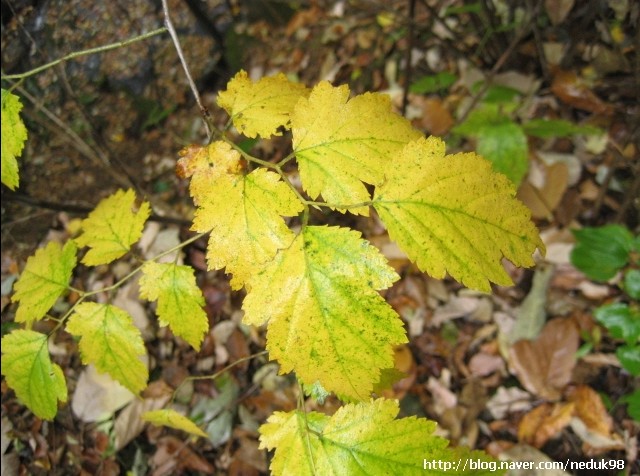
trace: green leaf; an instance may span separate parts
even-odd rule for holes
[[[600,307],[595,312],[596,320],[609,330],[612,336],[617,339],[623,339],[630,345],[635,344],[640,338],[640,312],[623,303],[615,303]]]
[[[392,111],[389,96],[368,93],[349,99],[349,88],[345,85],[335,88],[325,81],[318,84],[312,91],[308,99],[301,99],[295,107],[292,119],[293,147],[299,166],[300,177],[304,190],[315,200],[320,194],[329,205],[354,205],[370,201],[370,195],[363,182],[377,186],[384,180],[384,171],[407,142],[422,136],[407,120]],[[347,208],[354,214],[368,215],[368,206],[334,207],[341,211]]]
[[[494,105],[487,105],[472,112],[465,122],[456,127],[453,131],[457,133],[477,138],[477,152],[492,163],[495,171],[505,174],[517,187],[528,170],[529,164],[527,139],[522,127],[514,122],[507,116],[501,112],[499,107]]]
[[[403,149],[387,172],[387,181],[375,190],[374,205],[391,236],[417,265],[422,270],[441,280],[446,272],[466,286],[484,291],[490,291],[489,281],[503,285],[512,285],[511,279],[502,267],[501,261],[503,257],[520,266],[533,266],[532,255],[536,247],[544,252],[544,246],[535,227],[530,220],[530,213],[524,205],[515,199],[515,190],[512,183],[505,177],[492,171],[489,163],[471,152],[445,156],[445,145],[439,138],[431,137],[412,142]]]
[[[633,236],[625,227],[618,225],[608,225],[603,227],[593,228],[584,228],[580,230],[571,230],[577,241],[570,255],[571,263],[593,280],[604,281],[611,279],[617,272],[627,264],[630,252],[633,248]]]
[[[148,371],[146,366],[140,359],[147,353],[140,332],[133,324],[131,316],[124,311],[114,306],[94,303],[81,303],[75,309],[66,326],[66,330],[71,334],[80,337],[79,348],[84,364],[93,363],[98,371],[105,372],[136,395],[145,388],[148,377]]]
[[[275,454],[270,466],[273,475],[365,475],[369,476],[386,475],[447,474],[489,474],[490,470],[474,472],[466,462],[482,460],[487,467],[491,460],[484,454],[459,448],[448,448],[447,440],[434,434],[436,427],[435,422],[414,417],[396,419],[399,409],[398,401],[378,399],[364,403],[344,405],[332,417],[316,412],[275,412],[260,429],[260,448],[275,449]]]
[[[148,202],[143,202],[136,211],[135,203],[135,194],[133,190],[124,191],[120,190],[101,201],[98,205],[81,224],[83,233],[75,239],[79,247],[90,246],[89,250],[82,259],[82,263],[92,266],[109,263],[122,256],[128,252],[132,244],[139,240],[146,220],[150,214],[150,207]]]
[[[245,314],[244,323],[260,325],[268,321],[267,346],[271,358],[279,361],[282,374],[294,370],[303,383],[311,386],[317,381],[327,390],[349,399],[367,399],[382,370],[393,366],[393,346],[407,341],[400,318],[376,291],[389,287],[398,277],[376,249],[360,238],[360,233],[337,227],[305,227],[289,248],[278,253],[273,261],[249,281],[249,292],[243,303]]]
[[[629,345],[625,345],[617,348],[616,351],[616,355],[624,369],[634,376],[640,375],[640,346],[636,345],[633,346]]]
[[[622,402],[627,403],[627,411],[629,415],[635,420],[640,422],[640,389],[636,389],[633,393],[625,395],[621,399]]]
[[[291,82],[281,73],[273,77],[264,77],[256,82],[252,82],[245,71],[241,71],[227,84],[227,90],[219,93],[217,101],[219,106],[225,109],[231,117],[234,125],[239,131],[248,137],[253,138],[259,136],[267,138],[273,135],[281,135],[277,128],[283,127],[289,130],[291,112],[299,99],[308,96],[309,91],[304,85]]]
[[[433,75],[424,76],[414,82],[410,87],[410,92],[418,94],[425,94],[434,93],[446,89],[450,86],[457,80],[457,76],[447,71],[443,71]]]
[[[601,134],[602,130],[596,127],[590,126],[581,126],[565,120],[557,119],[533,119],[525,123],[522,126],[527,135],[543,138],[560,137],[565,137],[576,134],[593,135]]]
[[[165,426],[187,432],[193,435],[207,438],[209,436],[192,421],[183,415],[172,409],[161,409],[159,410],[147,411],[141,415],[142,420],[158,426]]]
[[[640,270],[635,269],[631,269],[626,272],[624,278],[623,285],[624,289],[629,296],[633,299],[640,300]]]
[[[48,350],[46,335],[29,330],[18,329],[3,337],[1,342],[2,354],[1,370],[6,379],[7,385],[16,391],[16,395],[37,417],[51,421],[55,416],[58,408],[58,401],[67,402],[67,389],[63,371],[58,365],[51,362]]]
[[[175,335],[184,339],[198,351],[205,335],[209,327],[208,317],[203,309],[205,301],[201,291],[196,284],[193,268],[174,264],[163,264],[150,261],[144,264],[140,281],[140,297],[151,301],[158,300],[157,311],[161,326],[169,325]]]
[[[73,241],[69,241],[62,247],[59,243],[49,242],[46,247],[37,250],[35,254],[28,259],[24,270],[14,286],[15,292],[11,300],[15,302],[20,302],[15,318],[16,322],[26,322],[28,327],[34,322],[41,319],[67,289],[74,268],[76,264],[76,255],[77,249]]]
[[[483,101],[485,104],[490,103],[510,103],[518,99],[523,94],[518,90],[507,86],[497,85],[491,85],[484,94]],[[484,82],[478,82],[473,89],[480,89]]]
[[[200,179],[195,175],[192,180],[192,192],[199,206],[195,214],[192,229],[199,232],[211,231],[208,246],[207,257],[209,269],[220,269],[226,267],[227,272],[233,274],[232,287],[238,289],[243,286],[249,277],[275,256],[277,251],[290,245],[295,235],[286,225],[281,216],[295,216],[304,208],[291,189],[283,182],[278,174],[262,169],[256,169],[248,175],[226,174],[210,179]]]
[[[16,158],[20,156],[24,147],[24,144],[27,139],[27,130],[19,114],[23,106],[20,101],[19,97],[14,95],[5,89],[1,89],[1,96],[1,182],[13,191],[19,184],[19,175],[18,164]]]

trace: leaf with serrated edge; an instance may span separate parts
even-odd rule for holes
[[[81,224],[83,233],[74,240],[81,247],[86,246],[90,248],[83,258],[82,263],[92,266],[109,263],[127,253],[133,243],[140,239],[144,224],[150,213],[150,207],[148,202],[143,202],[137,210],[135,210],[135,194],[133,190],[119,190],[114,194],[102,200],[98,205]]]
[[[14,286],[15,293],[12,297],[12,301],[20,302],[15,318],[15,322],[26,322],[28,327],[34,322],[42,318],[67,288],[74,268],[76,264],[76,253],[77,249],[73,241],[69,241],[62,247],[59,243],[49,242],[45,248],[37,250],[35,254],[28,259],[24,270]]]
[[[306,227],[287,249],[279,252],[272,262],[250,280],[250,291],[244,301],[245,323],[259,325],[268,321],[267,346],[271,358],[279,361],[282,374],[293,370],[305,384],[310,385],[318,381],[326,389],[348,399],[367,399],[382,370],[393,366],[393,346],[407,341],[400,318],[376,291],[389,287],[398,277],[378,251],[361,238],[359,232],[337,227]]]
[[[22,107],[19,97],[14,95],[7,90],[1,89],[1,110],[2,114],[1,119],[1,182],[13,191],[19,184],[19,173],[18,164],[16,158],[20,156],[24,147],[24,144],[27,139],[27,130],[19,114]]]
[[[1,372],[5,376],[7,384],[15,391],[16,395],[36,416],[50,421],[55,417],[58,407],[58,401],[67,402],[67,387],[62,369],[56,364],[52,363],[49,355],[46,335],[29,330],[18,329],[3,337],[1,342],[2,354]]]
[[[245,71],[239,71],[227,86],[227,90],[219,93],[217,101],[219,106],[225,109],[231,117],[234,125],[245,136],[253,138],[259,135],[264,138],[282,134],[278,131],[278,127],[290,128],[290,114],[299,99],[308,95],[309,91],[304,85],[289,81],[283,73],[270,77],[264,77],[256,82],[252,82]]]
[[[160,410],[148,411],[142,414],[141,418],[146,421],[158,426],[165,426],[184,431],[191,434],[207,438],[209,436],[192,421],[188,418],[174,410],[170,409],[162,409]]]
[[[458,448],[449,448],[447,440],[433,434],[436,428],[435,422],[415,417],[396,419],[400,405],[394,400],[379,399],[357,404],[348,404],[341,408],[331,417],[317,412],[304,413],[300,411],[284,412],[275,412],[260,429],[260,447],[276,451],[270,466],[273,476],[294,474],[298,476],[315,475],[398,475],[433,474],[425,470],[425,463],[432,465],[433,473],[478,474],[500,474],[484,470],[471,470],[467,460],[482,460],[488,469],[490,459],[485,454]]]
[[[199,207],[196,211],[192,229],[199,232],[211,231],[208,247],[207,257],[209,269],[220,269],[226,266],[226,271],[233,274],[232,287],[237,290],[246,282],[248,278],[274,256],[278,250],[287,247],[295,237],[285,223],[281,216],[294,216],[302,210],[302,205],[293,192],[275,173],[260,168],[245,176],[228,174],[220,176],[213,180],[198,182],[202,187],[191,191],[198,199]]]
[[[349,88],[345,85],[335,88],[327,82],[321,82],[313,90],[308,99],[303,99],[296,105],[292,118],[293,147],[299,165],[300,177],[305,191],[314,199],[321,195],[329,204],[344,205],[357,204],[370,201],[370,195],[363,182],[374,185],[382,184],[385,169],[408,142],[422,136],[411,126],[410,122],[392,111],[389,96],[368,93],[349,99]],[[368,216],[368,206],[348,207],[349,212]]]
[[[140,332],[133,324],[132,317],[126,312],[114,306],[94,303],[81,303],[75,309],[66,326],[67,332],[80,338],[79,349],[84,364],[93,363],[98,371],[105,372],[136,395],[145,388],[148,377],[148,371],[146,365],[139,359],[147,353]]]
[[[203,308],[205,301],[201,291],[196,284],[193,268],[169,263],[165,264],[153,262],[146,262],[142,269],[142,276],[140,280],[140,296],[145,299],[158,302],[157,311],[161,326],[169,325],[175,335],[184,339],[198,351],[205,334],[209,327],[208,318]]]
[[[444,277],[446,272],[466,286],[484,291],[490,291],[489,281],[502,285],[509,285],[513,282],[500,264],[504,256],[518,266],[533,266],[532,255],[536,247],[544,252],[544,246],[525,206],[514,198],[515,192],[513,185],[505,176],[493,172],[489,162],[472,153],[462,153],[445,156],[445,143],[436,137],[410,142],[387,172],[387,181],[376,190],[373,204],[390,235],[416,264],[423,271],[439,279]]]

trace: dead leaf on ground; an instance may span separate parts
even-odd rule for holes
[[[545,10],[550,20],[553,25],[557,25],[563,22],[573,7],[575,0],[545,0],[544,4]]]
[[[575,403],[575,417],[581,420],[585,427],[576,422],[572,421],[571,425],[574,430],[581,438],[586,445],[590,446],[590,453],[606,452],[615,449],[623,449],[624,445],[621,438],[613,432],[613,420],[606,409],[599,394],[589,386],[585,385],[580,385],[570,390],[568,394],[568,400]]]
[[[540,463],[549,462],[553,462],[552,459],[542,452],[528,445],[519,444],[510,447],[501,452],[497,456],[499,460],[506,461],[516,461]],[[564,476],[570,473],[558,469],[522,469],[518,470],[509,470],[509,476]],[[539,467],[535,463],[533,467]],[[544,465],[539,466],[544,468]]]
[[[189,447],[188,440],[184,441],[172,436],[167,436],[160,439],[157,444],[157,449],[150,461],[153,468],[152,476],[166,476],[179,473],[186,469],[188,470],[199,471],[208,474],[213,474],[215,470],[213,466]]]
[[[568,170],[565,164],[557,163],[550,166],[542,164],[539,165],[544,174],[544,179],[541,186],[535,186],[528,180],[523,182],[519,188],[517,196],[531,210],[533,218],[553,220],[553,213],[560,202],[567,188],[568,182]]]
[[[527,392],[517,387],[512,387],[508,388],[501,386],[497,390],[495,395],[487,402],[487,408],[495,419],[504,419],[508,414],[529,410],[531,407],[531,402],[532,396]]]
[[[573,415],[575,406],[573,402],[563,403],[544,403],[540,405],[524,415],[518,426],[518,440],[523,443],[529,444],[537,448],[541,448],[552,438],[559,435],[562,430],[569,425]]]
[[[428,134],[439,136],[445,135],[451,128],[455,122],[449,110],[446,108],[441,99],[436,97],[432,98],[424,98],[422,107],[423,109],[422,116],[420,120],[421,126],[425,129]]]
[[[574,321],[569,318],[556,318],[546,324],[536,340],[520,340],[513,345],[510,350],[510,363],[514,372],[522,384],[528,391],[548,400],[556,400],[561,397],[563,389],[570,382],[571,374],[576,362],[576,354],[580,340],[578,329]]]
[[[562,101],[578,109],[594,113],[594,114],[611,115],[614,109],[609,105],[605,103],[597,96],[591,90],[584,80],[571,71],[558,70],[555,75],[551,87],[551,91]]]
[[[119,409],[135,399],[135,395],[113,379],[108,374],[98,372],[93,365],[88,365],[81,373],[77,383],[75,391],[72,398],[72,407],[74,414],[84,422],[91,422],[102,421],[110,417]]]

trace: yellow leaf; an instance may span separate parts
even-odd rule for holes
[[[140,296],[146,300],[158,300],[157,311],[161,326],[169,325],[174,334],[184,339],[198,351],[205,334],[209,327],[208,318],[202,307],[205,303],[202,293],[196,284],[193,268],[174,264],[163,264],[150,261],[145,264],[142,269],[143,274],[140,280]]]
[[[491,164],[473,153],[462,153],[445,156],[445,145],[439,138],[432,137],[407,144],[387,173],[387,181],[375,190],[374,205],[391,236],[417,265],[422,270],[437,278],[443,278],[446,272],[466,286],[489,292],[489,281],[502,285],[510,285],[512,282],[500,263],[503,256],[518,266],[533,266],[532,255],[536,247],[544,252],[544,246],[530,218],[530,212],[522,203],[516,200],[514,187],[506,177],[491,170]]]
[[[146,387],[148,372],[146,365],[139,359],[147,353],[140,332],[133,324],[131,316],[124,311],[114,306],[94,303],[81,303],[75,309],[66,326],[66,330],[71,334],[80,337],[79,348],[84,364],[92,363],[98,371],[105,372],[133,393],[137,394]]]
[[[229,174],[236,174],[241,172],[240,154],[227,143],[222,141],[216,141],[206,146],[191,145],[180,151],[181,158],[179,159],[176,167],[177,175],[182,178],[192,177],[190,184],[190,191],[196,205],[198,204],[198,194],[201,191],[206,194],[207,184],[211,181],[222,175]]]
[[[225,109],[231,117],[234,125],[239,131],[248,137],[260,136],[265,138],[275,135],[282,135],[278,130],[279,127],[290,128],[290,116],[294,106],[300,98],[305,97],[309,94],[308,89],[303,85],[289,81],[283,73],[273,77],[264,77],[256,82],[252,82],[245,71],[241,71],[227,84],[227,90],[219,93],[217,101],[219,106]]]
[[[16,396],[38,417],[51,421],[56,415],[58,407],[58,401],[67,402],[67,389],[63,371],[58,365],[51,362],[47,345],[47,336],[30,330],[16,330],[1,339],[2,354],[1,370],[6,379],[7,384],[16,392]]]
[[[192,421],[183,415],[171,409],[162,409],[158,410],[148,411],[142,414],[141,418],[146,421],[158,426],[165,426],[184,431],[191,434],[207,438],[209,436]]]
[[[357,204],[369,201],[370,195],[363,182],[374,185],[382,183],[385,170],[406,143],[422,136],[407,120],[392,111],[389,96],[368,93],[349,99],[349,90],[348,86],[333,87],[327,82],[321,82],[312,91],[308,99],[303,99],[296,105],[292,118],[293,147],[299,165],[300,177],[305,190],[314,200],[320,194],[330,204],[342,205]],[[368,206],[348,207],[351,213],[368,215]],[[337,207],[341,212],[346,207]]]
[[[20,301],[15,318],[15,322],[26,322],[28,327],[34,322],[42,318],[67,288],[73,269],[76,264],[76,253],[77,249],[73,241],[68,241],[63,248],[59,243],[49,242],[45,248],[37,250],[34,256],[29,258],[23,272],[14,287],[15,293],[11,299],[15,302]]]
[[[82,263],[93,266],[108,263],[122,256],[128,252],[132,244],[138,241],[142,233],[143,226],[150,213],[150,205],[145,201],[136,211],[134,206],[135,194],[133,190],[124,191],[120,190],[114,194],[101,201],[97,206],[82,223],[83,234],[75,239],[79,247],[90,246],[89,250],[82,259]]]
[[[1,182],[13,191],[19,184],[19,177],[18,164],[16,158],[22,154],[24,144],[27,139],[27,130],[19,114],[22,107],[19,97],[14,95],[3,88],[1,91]]]
[[[279,361],[282,373],[294,370],[301,381],[310,386],[317,381],[326,389],[348,399],[367,399],[380,376],[380,369],[393,367],[393,346],[407,341],[401,320],[377,291],[389,287],[398,277],[378,251],[361,238],[359,232],[337,227],[306,227],[287,249],[279,252],[272,262],[250,280],[250,291],[244,301],[245,323],[259,325],[268,321],[267,345],[271,358]]]
[[[197,188],[192,181],[192,194],[198,197],[199,207],[196,212],[192,229],[199,232],[211,231],[208,247],[207,257],[210,270],[226,267],[226,271],[233,274],[232,285],[234,289],[240,288],[252,274],[273,258],[277,251],[289,245],[294,236],[281,217],[296,215],[304,208],[291,189],[281,180],[279,175],[263,169],[258,169],[246,176],[226,174],[211,180],[198,182]]]
[[[392,475],[397,476],[423,474],[473,474],[486,473],[471,470],[468,460],[481,461],[488,467],[490,459],[481,453],[458,448],[449,448],[447,440],[433,434],[436,428],[435,422],[415,417],[396,419],[400,406],[396,400],[377,399],[357,404],[348,404],[341,408],[332,417],[316,412],[304,413],[300,411],[284,412],[275,412],[260,429],[260,448],[275,449],[275,454],[270,466],[273,476],[294,475],[298,476],[315,475]]]

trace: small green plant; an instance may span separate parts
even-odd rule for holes
[[[607,281],[620,274],[620,285],[628,300],[606,304],[596,309],[594,313],[597,322],[605,328],[613,338],[623,342],[617,346],[616,354],[623,368],[636,377],[640,374],[640,306],[638,302],[640,296],[640,236],[635,236],[625,227],[618,225],[608,225],[603,227],[572,230],[577,242],[571,254],[571,262],[591,279],[597,281]],[[640,395],[637,391],[624,397],[629,404],[629,413],[635,420],[640,420],[638,409]],[[594,343],[589,341],[581,351],[586,352],[590,351]]]
[[[141,299],[156,302],[158,321],[198,350],[209,327],[192,267],[157,261],[208,233],[208,269],[226,269],[234,289],[246,288],[244,324],[266,327],[268,356],[279,363],[281,373],[295,372],[301,386],[314,396],[334,392],[345,404],[333,417],[305,410],[301,397],[297,411],[274,413],[261,428],[261,448],[276,449],[271,468],[274,474],[332,474],[338,466],[343,474],[415,474],[427,459],[457,464],[466,458],[487,459],[483,453],[449,448],[447,440],[433,435],[435,424],[424,419],[398,418],[399,402],[376,397],[377,389],[394,374],[393,347],[408,340],[401,319],[379,293],[399,279],[382,254],[353,229],[312,223],[312,208],[368,216],[374,209],[394,239],[420,269],[439,279],[448,274],[466,285],[489,293],[491,283],[512,284],[500,261],[505,258],[520,266],[533,266],[532,252],[545,249],[526,207],[515,199],[515,186],[474,153],[446,154],[443,140],[423,137],[407,120],[392,111],[389,97],[368,93],[350,98],[349,88],[322,82],[311,89],[280,75],[253,81],[240,71],[216,100],[229,115],[229,123],[210,144],[185,147],[177,166],[179,176],[190,179],[190,192],[196,208],[192,229],[200,234],[147,261],[136,255],[134,247],[151,212],[149,203],[137,201],[134,192],[120,190],[102,201],[82,222],[80,234],[63,244],[52,242],[32,255],[15,286],[16,322],[25,326],[2,337],[2,374],[19,399],[40,418],[53,419],[68,393],[63,369],[51,360],[47,341],[63,329],[77,338],[82,361],[109,375],[137,395],[146,387],[150,372],[142,361],[147,349],[129,313],[108,302],[94,302],[93,297],[110,293],[138,275]],[[88,292],[70,285],[78,259],[86,266],[106,265],[131,255],[138,261],[134,270],[111,286]],[[249,138],[269,139],[290,130],[292,153],[275,163],[256,158],[235,143],[231,126]],[[143,419],[203,436],[201,428],[171,408],[144,414]],[[48,314],[57,300],[70,290],[79,297],[62,317]],[[5,130],[3,117],[2,141],[24,142],[19,126]],[[53,330],[45,334],[33,328],[44,318],[56,322]],[[301,187],[297,187],[287,171],[296,163]],[[13,161],[19,153],[18,145],[8,158]]]
[[[453,133],[475,138],[478,152],[492,163],[496,171],[504,174],[518,186],[529,169],[529,157],[528,136],[543,138],[558,137],[565,137],[576,134],[592,135],[602,133],[598,128],[590,126],[581,126],[562,119],[533,119],[520,124],[516,119],[516,113],[522,102],[522,92],[505,86],[494,85],[488,88],[478,106],[472,110],[464,121],[453,129]]]

